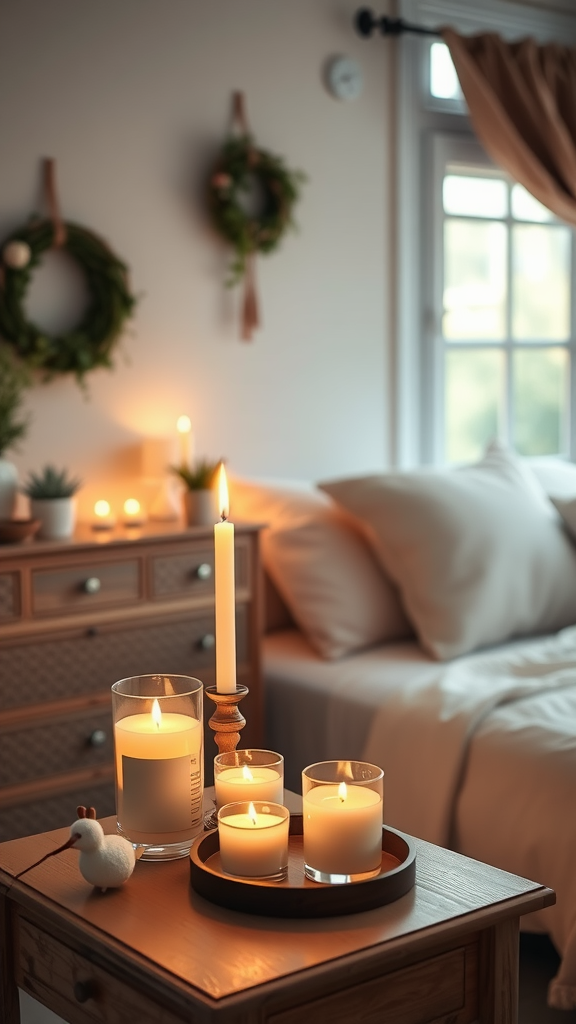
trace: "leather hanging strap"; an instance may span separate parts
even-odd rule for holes
[[[44,190],[50,218],[53,224],[54,231],[53,240],[53,248],[61,248],[66,242],[67,236],[65,225],[61,217],[57,193],[56,182],[56,167],[55,160],[47,157],[44,161]]]
[[[233,92],[232,124],[237,124],[243,135],[250,135],[250,132],[248,123],[244,93],[238,90]]]

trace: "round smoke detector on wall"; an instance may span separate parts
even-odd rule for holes
[[[361,94],[363,87],[363,76],[361,67],[354,59],[344,56],[338,56],[331,59],[327,66],[326,77],[327,86],[331,94],[339,100],[351,100],[356,98]]]

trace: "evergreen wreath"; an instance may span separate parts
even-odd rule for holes
[[[290,171],[280,157],[256,147],[249,133],[236,137],[232,137],[226,142],[209,181],[208,202],[214,228],[235,248],[235,257],[230,269],[229,285],[237,283],[245,275],[248,256],[254,253],[270,253],[276,249],[288,228],[295,227],[293,209],[300,195],[300,187],[306,177],[301,171]],[[263,208],[258,216],[251,216],[241,207],[240,196],[247,192],[253,179],[259,183],[263,196]]]
[[[2,247],[3,264],[1,270],[3,278],[0,282],[0,334],[14,349],[20,359],[32,368],[40,370],[46,380],[58,374],[72,373],[82,385],[86,373],[98,367],[112,368],[111,353],[136,302],[129,290],[126,265],[115,256],[106,244],[89,230],[69,222],[63,224],[65,234],[59,246],[73,258],[83,272],[89,292],[88,306],[80,323],[70,332],[50,335],[25,317],[24,309],[26,294],[34,271],[46,251],[57,244],[54,220],[31,218],[27,224],[14,232]]]

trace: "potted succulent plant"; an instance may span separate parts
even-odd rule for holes
[[[62,539],[72,536],[75,524],[75,506],[74,495],[81,486],[81,481],[77,478],[69,477],[66,469],[59,470],[51,465],[46,465],[40,473],[30,473],[23,489],[30,499],[31,513],[33,518],[40,520],[41,524],[38,536],[45,539]]]
[[[170,466],[171,471],[184,483],[184,507],[187,526],[200,526],[213,525],[219,518],[215,488],[215,477],[222,460],[214,461],[200,459],[191,467],[186,465]]]
[[[6,345],[0,345],[0,519],[10,519],[13,515],[18,483],[18,474],[15,465],[4,457],[4,453],[16,445],[25,435],[28,429],[28,419],[20,414],[23,401],[23,393],[29,381],[27,371],[19,365]]]

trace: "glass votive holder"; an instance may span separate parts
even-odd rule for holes
[[[287,808],[277,803],[257,800],[228,803],[218,810],[218,824],[220,859],[223,871],[227,874],[236,876],[279,881],[287,876],[288,862],[289,824],[290,816]]]
[[[112,701],[114,732],[117,831],[136,846],[144,847],[142,860],[167,860],[187,856],[194,839],[203,829],[203,686],[200,680],[186,676],[149,674],[122,679],[112,685]]]
[[[306,877],[317,882],[339,884],[362,880],[376,875],[381,871],[382,851],[383,798],[383,771],[378,766],[356,761],[325,761],[308,766],[302,773],[303,817],[303,845]]]
[[[230,802],[257,800],[267,801],[282,805],[284,798],[284,759],[282,755],[266,750],[241,749],[216,755],[214,759],[214,779],[216,803],[217,809]]]

